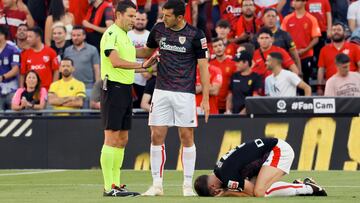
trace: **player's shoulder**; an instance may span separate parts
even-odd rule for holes
[[[166,29],[164,22],[159,22],[157,23],[153,26],[153,27],[151,31],[162,31]]]
[[[57,55],[55,50],[52,48],[46,45],[44,45],[44,47],[43,51],[49,54],[52,54],[55,55],[53,54]]]

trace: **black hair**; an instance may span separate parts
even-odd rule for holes
[[[224,44],[224,41],[220,38],[217,37],[212,39],[212,43],[217,43],[215,42],[222,41]]]
[[[220,20],[216,23],[216,27],[227,28],[231,28],[231,26],[229,22],[226,20],[222,19]]]
[[[201,196],[211,196],[208,186],[208,175],[202,175],[198,177],[197,177],[194,183],[194,188],[198,195]]]
[[[61,61],[70,61],[72,66],[74,65],[74,63],[72,59],[68,57],[64,57]]]
[[[9,35],[9,30],[7,25],[0,25],[0,34],[3,34],[5,37],[6,39]]]
[[[283,57],[281,53],[279,52],[271,52],[270,54],[269,52],[269,57],[270,55],[272,59],[274,59],[278,60],[280,64],[283,62]]]
[[[86,34],[86,32],[84,27],[79,25],[75,25],[72,30],[82,30],[84,35]]]
[[[277,16],[278,14],[278,12],[275,8],[269,7],[265,9],[262,15],[263,16],[265,16],[265,14],[271,11],[275,12]]]
[[[63,0],[51,0],[49,11],[49,14],[52,15],[53,21],[53,22],[60,21],[63,16],[65,16],[65,8],[63,2]]]
[[[346,31],[346,25],[343,23],[339,21],[337,21],[333,23],[332,27],[335,26],[341,26],[344,32]]]
[[[116,12],[125,13],[128,8],[131,8],[136,9],[136,6],[132,1],[128,0],[124,0],[126,1],[122,1],[118,2],[116,10]]]
[[[181,0],[169,0],[164,4],[163,9],[173,9],[173,13],[175,16],[176,17],[180,16],[180,15],[184,16],[185,14],[185,2]]]
[[[335,59],[335,63],[338,64],[346,64],[350,62],[350,60],[349,56],[343,53],[339,53],[341,54],[336,55]]]
[[[262,34],[267,34],[271,36],[272,37],[273,37],[273,33],[270,29],[266,27],[262,27],[259,31],[258,33],[258,37]]]
[[[30,28],[27,30],[35,33],[35,34],[41,38],[42,38],[43,34],[43,31],[40,27],[36,26],[32,28]]]

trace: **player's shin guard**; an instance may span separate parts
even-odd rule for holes
[[[112,168],[113,174],[113,184],[114,184],[119,187],[120,187],[120,176],[121,178],[120,169],[121,169],[124,157],[124,148],[114,148],[114,153],[113,170]]]
[[[114,153],[114,148],[106,145],[103,145],[101,152],[100,160],[102,172],[104,180],[104,188],[107,192],[111,190],[113,182],[113,171]]]
[[[313,189],[308,185],[302,184],[294,184],[283,182],[276,182],[271,185],[271,186],[265,193],[265,197],[270,197],[289,196],[307,195],[311,195],[313,193]]]
[[[196,157],[196,148],[194,144],[193,146],[189,147],[183,147],[182,152],[183,174],[184,172],[184,185],[188,186],[192,186],[192,181],[195,167]]]
[[[166,159],[165,145],[151,145],[150,151],[150,155],[151,169],[153,181],[153,185],[160,186],[162,187],[163,176],[163,172],[164,166]]]

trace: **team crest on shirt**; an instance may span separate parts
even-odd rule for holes
[[[343,52],[344,54],[348,55],[350,51],[349,49],[344,49]]]
[[[251,86],[253,81],[251,80],[249,80],[248,83],[249,86]]]
[[[186,41],[186,37],[184,36],[179,36],[179,40],[180,44],[182,44],[183,45]]]
[[[46,64],[50,59],[50,57],[48,56],[43,56],[43,60]]]

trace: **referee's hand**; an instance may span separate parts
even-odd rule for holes
[[[205,123],[209,122],[208,121],[209,115],[210,106],[209,108],[209,102],[210,101],[206,100],[203,99],[201,103],[201,107],[204,113],[205,117]]]

